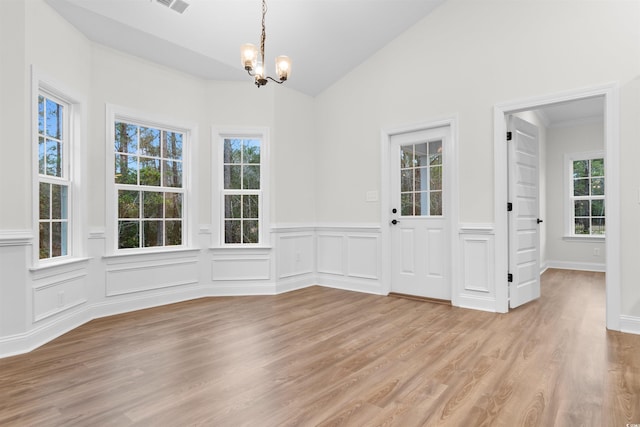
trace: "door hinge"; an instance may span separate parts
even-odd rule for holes
[[[512,132],[510,131],[509,130],[506,134],[506,139],[507,141],[511,141],[512,139]]]
[[[513,204],[510,202],[508,202],[507,205],[507,211],[509,212],[513,210]]]
[[[509,273],[508,272],[507,279],[509,283],[513,282],[513,274]]]

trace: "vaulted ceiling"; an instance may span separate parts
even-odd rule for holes
[[[55,10],[92,40],[125,52],[208,79],[223,80],[250,80],[240,63],[239,46],[244,43],[259,44],[261,16],[261,0],[46,0]],[[288,55],[292,60],[292,75],[286,85],[314,97],[440,5],[445,0],[267,0],[265,61],[268,70],[273,74],[275,56]],[[187,4],[182,14],[175,10]]]

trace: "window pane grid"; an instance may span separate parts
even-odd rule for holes
[[[38,259],[43,260],[69,255],[70,229],[69,225],[70,193],[71,187],[67,172],[67,157],[66,152],[68,143],[67,130],[68,126],[67,107],[62,101],[56,101],[51,96],[41,93],[38,97],[37,133],[38,155],[38,229],[39,234],[38,247]]]
[[[402,146],[400,153],[400,196],[401,216],[442,216],[442,143],[441,139],[422,143]]]
[[[261,140],[250,138],[226,138],[223,140],[222,179],[223,231],[225,244],[260,244],[260,237],[261,175]]]
[[[118,236],[117,249],[127,249],[172,246],[179,246],[183,244],[183,208],[185,191],[183,187],[183,168],[184,134],[176,131],[120,121],[116,121],[114,125],[115,135],[114,145],[115,167],[114,183],[118,200],[117,212]]]
[[[604,235],[606,230],[605,219],[605,183],[604,158],[593,158],[589,159],[572,160],[572,167],[571,196],[573,206],[572,213],[573,218],[572,225],[572,231],[574,235]]]

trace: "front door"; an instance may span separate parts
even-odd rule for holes
[[[510,307],[514,308],[535,299],[540,296],[539,205],[539,179],[538,164],[539,160],[538,133],[537,127],[530,123],[514,116],[510,116],[508,122],[508,130],[511,134],[511,139],[507,141],[508,147],[508,169],[509,221],[509,270],[511,281],[509,285],[509,295]]]
[[[447,165],[447,145],[450,140],[450,126],[445,126],[395,135],[390,137],[391,239],[391,292],[412,295],[435,299],[451,300],[451,279],[448,275],[450,259],[447,203],[448,199],[445,169]]]

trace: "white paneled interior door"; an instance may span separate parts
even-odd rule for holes
[[[514,308],[535,299],[540,296],[540,279],[539,198],[539,163],[538,130],[536,126],[515,116],[510,116],[508,126],[512,138],[507,141],[508,147],[508,191],[510,207],[509,216],[509,272],[511,279],[509,286],[509,294],[510,307]]]
[[[390,150],[391,226],[391,292],[451,301],[450,258],[449,220],[447,209],[448,194],[445,170],[447,166],[447,144],[450,140],[451,131],[449,125],[435,128],[393,135],[390,139]]]

